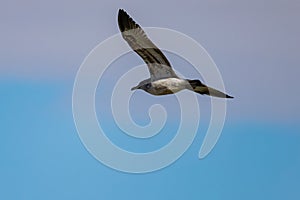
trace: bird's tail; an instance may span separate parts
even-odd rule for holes
[[[225,98],[233,98],[233,97],[226,94],[213,88],[209,87],[204,84],[199,80],[188,80],[189,83],[191,87],[186,88],[200,94],[212,96],[216,97]]]

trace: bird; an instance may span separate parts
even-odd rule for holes
[[[174,72],[170,63],[166,57],[162,52],[148,37],[145,32],[123,9],[119,9],[118,16],[118,24],[121,34],[123,38],[128,44],[143,60],[147,65],[148,69],[150,73],[150,78],[142,81],[136,86],[130,89],[133,91],[139,89],[156,96],[160,95],[164,95],[173,94],[186,89],[198,93],[202,95],[207,95],[215,97],[224,98],[234,98],[218,90],[208,86],[203,83],[199,80],[193,80],[181,78]]]

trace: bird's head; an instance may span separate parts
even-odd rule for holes
[[[132,90],[141,89],[145,91],[148,91],[151,87],[151,83],[148,83],[144,84],[140,84],[130,89]]]

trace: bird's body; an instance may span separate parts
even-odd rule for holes
[[[190,87],[190,86],[189,82],[183,79],[175,78],[165,78],[163,79],[155,80],[155,81],[147,83],[144,87],[143,89],[147,92],[154,95],[163,95],[176,93],[184,89],[186,89]]]
[[[164,95],[176,93],[182,90],[186,89],[202,94],[224,98],[234,98],[226,94],[217,90],[207,86],[200,81],[196,80],[183,79],[177,76],[173,70],[170,63],[160,49],[155,46],[147,36],[140,26],[136,23],[133,20],[124,10],[120,9],[118,16],[118,21],[119,27],[123,37],[127,42],[132,49],[142,58],[147,65],[150,73],[150,78],[142,81],[136,86],[132,88],[132,90],[141,89],[153,95]]]

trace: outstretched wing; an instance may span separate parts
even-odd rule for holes
[[[179,78],[175,73],[171,67],[171,65],[163,53],[154,45],[140,26],[136,23],[133,20],[124,10],[120,9],[118,15],[118,20],[119,28],[121,32],[123,37],[127,42],[132,49],[142,58],[147,65],[150,72],[151,77],[151,81],[152,81],[164,78]]]

